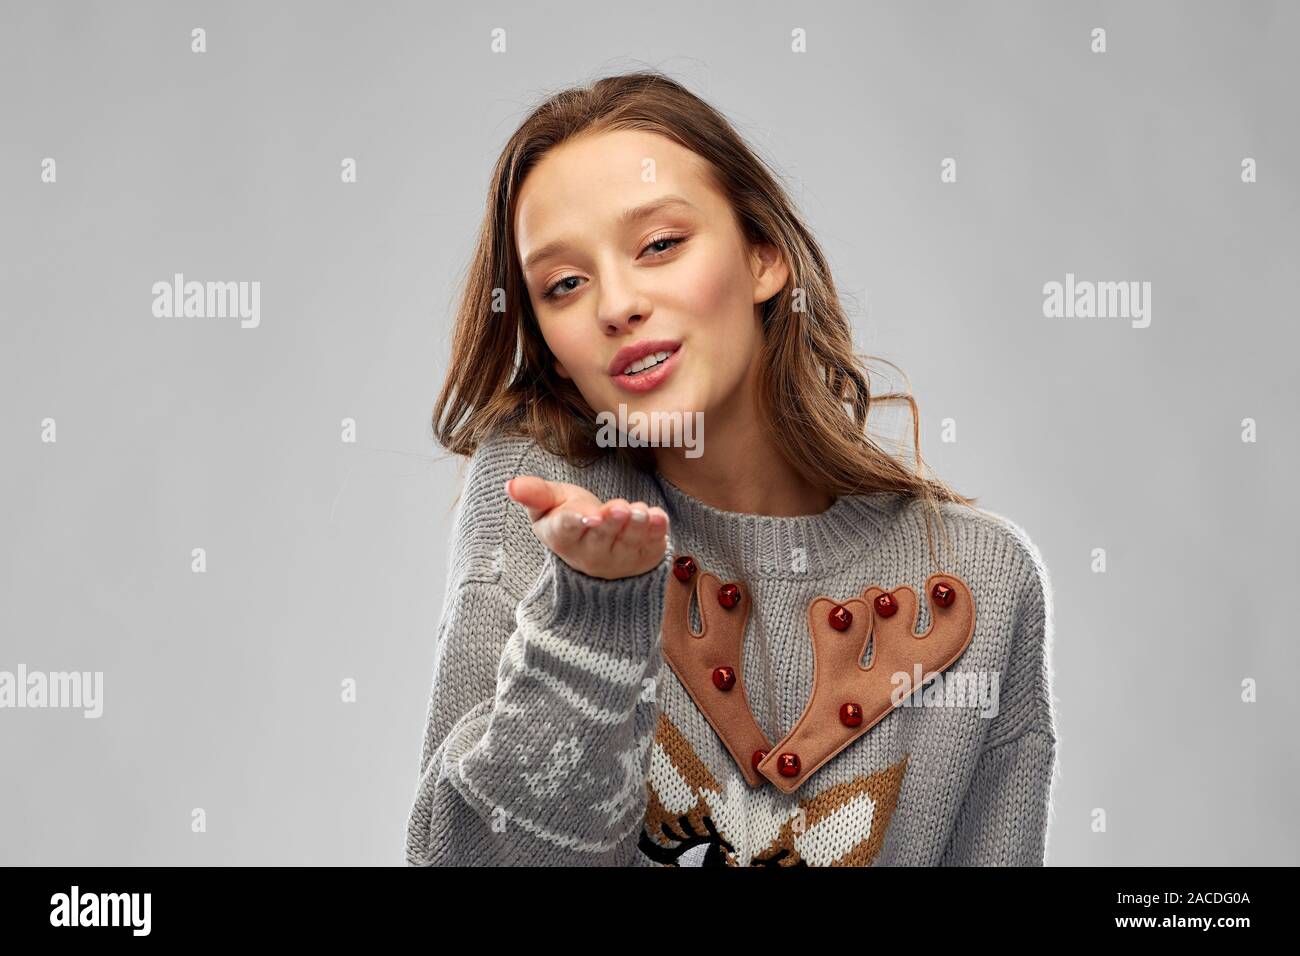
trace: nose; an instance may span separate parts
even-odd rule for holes
[[[636,328],[645,323],[652,311],[651,303],[632,278],[615,267],[611,267],[602,272],[597,307],[597,320],[605,334],[613,336]]]

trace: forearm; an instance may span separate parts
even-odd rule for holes
[[[644,783],[658,710],[654,689],[661,665],[659,635],[668,558],[647,574],[611,582],[589,578],[551,554],[534,589],[512,610],[501,592],[484,587],[455,594],[437,672],[425,749],[436,748],[424,767],[408,827],[407,863],[423,865],[531,864],[604,865],[626,863],[634,849],[646,798]],[[508,620],[514,627],[499,656],[495,687],[466,707],[467,696],[457,684],[479,642],[470,637],[470,628],[503,627]]]

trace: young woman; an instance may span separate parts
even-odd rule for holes
[[[553,95],[526,119],[499,157],[454,333],[450,373],[433,413],[438,441],[471,461],[455,527],[417,790],[407,826],[409,865],[1042,865],[1057,744],[1050,675],[1051,592],[1044,564],[1024,532],[938,482],[888,455],[866,434],[869,405],[909,395],[872,396],[824,256],[777,180],[719,113],[667,76],[642,71]],[[658,435],[637,426],[638,414],[666,426]]]

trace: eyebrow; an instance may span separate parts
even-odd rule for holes
[[[698,212],[698,208],[688,200],[678,194],[669,194],[625,210],[618,217],[619,225],[626,225],[648,217],[670,207],[682,206]],[[567,249],[568,243],[564,240],[556,240],[539,248],[529,255],[523,264],[523,270],[526,272],[540,261],[560,253]]]

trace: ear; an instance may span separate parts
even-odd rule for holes
[[[554,364],[555,371],[563,378],[567,379],[571,379],[572,377],[567,371],[561,363],[557,360]]]
[[[751,246],[751,269],[754,280],[753,302],[757,304],[765,302],[779,292],[785,285],[788,280],[790,272],[788,264],[778,248],[768,243],[761,243]]]

